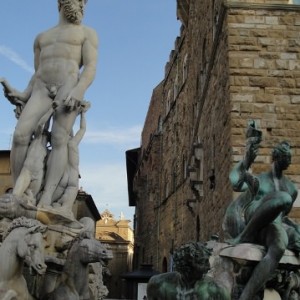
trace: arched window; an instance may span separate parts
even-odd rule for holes
[[[204,86],[207,70],[207,59],[206,55],[207,55],[206,51],[207,43],[206,39],[203,40],[202,49],[201,59],[200,72],[200,79],[199,77],[200,82],[198,86],[200,90],[201,92]]]
[[[163,124],[162,118],[163,117],[159,116],[158,123],[157,132],[160,133],[162,132]]]
[[[187,163],[185,155],[183,155],[182,162],[182,178],[184,181],[187,177]]]
[[[184,57],[183,64],[183,76],[182,80],[184,84],[187,78],[188,70],[188,55],[187,53]]]
[[[171,90],[169,90],[167,94],[167,98],[165,100],[165,110],[167,116],[170,110],[171,102]]]
[[[169,187],[168,174],[166,170],[164,179],[165,183],[165,197],[166,199],[169,195]]]
[[[206,37],[203,42],[202,49],[202,69],[205,73],[206,71],[207,60],[206,55],[206,49],[207,45],[205,44],[207,44]]]
[[[196,241],[199,242],[200,240],[200,220],[199,215],[197,215],[196,228]]]
[[[173,94],[174,98],[174,102],[175,101],[178,95],[179,91],[179,77],[177,72],[174,82],[174,96]]]
[[[164,273],[168,271],[168,267],[167,258],[165,257],[163,258],[162,267],[162,272],[164,272]]]
[[[172,188],[171,186],[172,192],[174,192],[176,191],[177,181],[177,171],[176,160],[174,160],[172,166]]]
[[[218,11],[216,8],[215,0],[213,0],[212,3],[212,24],[213,22],[212,27],[212,40],[214,40],[216,36],[216,33],[219,20],[219,16]]]

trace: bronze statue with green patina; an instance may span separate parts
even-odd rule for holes
[[[243,243],[247,242],[260,244],[266,247],[266,253],[262,260],[256,266],[240,297],[240,300],[252,300],[258,291],[262,289],[272,273],[276,270],[278,264],[289,244],[289,239],[286,228],[283,222],[290,211],[297,196],[297,189],[293,182],[284,175],[283,171],[287,169],[291,162],[291,148],[289,143],[284,141],[275,146],[272,152],[272,165],[270,170],[254,177],[249,170],[257,155],[261,139],[261,135],[253,123],[248,127],[254,134],[248,136],[245,157],[235,166],[230,175],[230,179],[234,190],[238,192],[244,192],[229,206],[225,220],[225,228],[227,232],[232,238],[229,242],[233,244]],[[239,208],[244,218],[237,219]],[[293,238],[299,240],[299,236],[293,234]]]
[[[153,276],[149,281],[147,288],[147,300],[172,300],[176,299],[181,300],[191,300],[195,299],[208,300],[230,300],[230,293],[220,281],[218,282],[212,278],[205,275],[209,269],[209,258],[211,254],[210,250],[203,244],[199,242],[190,242],[182,246],[174,251],[173,260],[174,258],[174,272],[169,272]]]

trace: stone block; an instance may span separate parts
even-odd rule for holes
[[[274,87],[278,86],[278,80],[276,78],[266,77],[255,76],[251,76],[249,79],[249,82],[251,86],[268,87]]]

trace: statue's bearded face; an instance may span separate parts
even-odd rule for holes
[[[84,0],[65,0],[61,1],[61,9],[63,9],[64,14],[67,20],[71,23],[76,24],[80,24],[83,18],[84,13],[84,9],[86,1]]]

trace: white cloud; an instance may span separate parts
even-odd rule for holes
[[[82,142],[84,146],[80,155],[80,172],[81,176],[80,185],[87,193],[91,194],[100,213],[107,209],[111,211],[117,219],[122,212],[126,219],[133,220],[134,207],[129,207],[127,184],[126,163],[124,155],[121,161],[119,157],[114,158],[114,162],[110,163],[111,157],[109,160],[104,157],[99,157],[100,150],[102,145],[116,146],[124,151],[131,148],[136,147],[140,144],[140,139],[142,128],[141,126],[126,127],[121,128],[111,127],[99,131],[93,130],[87,131]],[[89,161],[93,156],[93,162]]]
[[[110,128],[105,130],[95,131],[87,131],[84,137],[84,142],[87,143],[110,144],[118,144],[118,145],[122,144],[126,145],[131,144],[139,145],[142,128],[141,126],[132,126],[134,127],[126,128]]]
[[[91,195],[100,213],[107,209],[111,211],[117,219],[120,216],[121,212],[124,213],[126,219],[131,219],[132,221],[134,209],[128,205],[127,179],[125,162],[117,164],[102,164],[96,161],[94,164],[85,164],[80,166],[80,171],[81,175],[80,184],[84,191]]]
[[[22,59],[20,55],[13,50],[6,46],[2,45],[0,45],[0,54],[4,56],[17,65],[26,71],[30,73],[34,73],[34,69]]]

